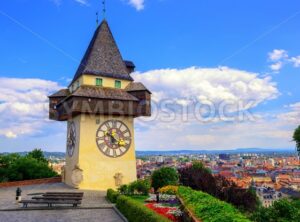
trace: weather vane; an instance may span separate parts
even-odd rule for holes
[[[103,17],[105,20],[106,14],[106,1],[104,0],[102,1],[103,9]]]
[[[98,12],[96,12],[96,25],[97,27],[99,23],[99,19]]]

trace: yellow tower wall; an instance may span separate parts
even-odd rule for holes
[[[115,175],[120,174],[122,175],[122,184],[127,184],[136,180],[136,161],[134,139],[134,119],[131,117],[114,117],[99,115],[101,116],[87,115],[81,115],[72,120],[75,122],[76,128],[80,125],[79,131],[77,131],[77,139],[78,143],[76,149],[72,158],[67,158],[67,166],[65,174],[65,183],[74,187],[91,190],[106,190],[109,188],[117,189]],[[98,148],[96,141],[96,133],[101,124],[110,119],[119,120],[126,124],[130,131],[131,131],[132,141],[131,145],[127,153],[120,157],[116,158],[112,158],[104,155]],[[82,172],[82,180],[77,186],[72,183],[72,176],[76,163]]]
[[[96,86],[96,78],[101,78],[102,80],[103,87],[115,88],[115,80],[117,80],[121,81],[121,89],[125,89],[129,84],[132,81],[118,79],[105,77],[101,77],[93,75],[84,75],[80,77],[79,76],[78,80],[73,83],[70,87],[70,91],[72,91],[76,90],[76,88],[82,85],[85,85]]]
[[[114,88],[115,86],[115,80],[117,80],[119,79],[110,78],[106,77],[102,77],[90,75],[83,75],[82,78],[82,85],[95,85],[96,81],[96,78],[101,78],[103,82],[103,87],[107,87]],[[128,85],[131,82],[127,80],[120,80],[118,81],[121,81],[121,89],[125,89]]]

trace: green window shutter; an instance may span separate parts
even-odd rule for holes
[[[115,80],[115,88],[121,88],[121,81],[117,80]]]
[[[96,78],[96,86],[102,86],[103,80],[100,78]]]

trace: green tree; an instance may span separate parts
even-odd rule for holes
[[[57,176],[57,174],[53,169],[49,167],[47,163],[42,162],[36,159],[28,157],[23,157],[11,164],[8,169],[9,179],[9,181],[13,181],[28,180],[33,179],[50,178],[56,176]]]
[[[13,153],[13,154],[0,155],[0,182],[5,182],[9,181],[9,174],[8,169],[11,165],[12,164],[17,161],[22,157],[18,154]]]
[[[119,188],[119,192],[128,195],[132,195],[136,194],[143,195],[148,195],[151,187],[150,188],[150,183],[149,179],[145,179],[141,180],[138,180],[133,182],[128,185],[124,185]]]
[[[167,167],[163,167],[153,172],[151,179],[152,179],[152,187],[156,190],[157,190],[162,187],[169,185],[176,185],[178,184],[178,180],[179,178],[177,170],[176,170],[173,168]]]
[[[244,209],[248,211],[253,211],[257,208],[258,200],[255,193],[248,190],[239,188],[235,183],[231,181],[220,175],[216,176],[212,175],[210,169],[207,169],[202,162],[196,161],[198,162],[193,162],[193,165],[189,167],[179,169],[180,183],[185,186],[189,186],[193,189],[202,191],[207,193],[222,200],[232,204],[240,208]]]
[[[12,154],[0,155],[0,182],[18,181],[23,180],[33,179],[48,178],[53,177],[58,175],[52,168],[48,166],[48,162],[43,156],[41,151],[37,150],[38,151],[31,152],[25,156],[21,156],[18,154]]]
[[[256,222],[276,222],[274,221],[283,222],[298,222],[300,217],[299,202],[299,200],[294,200],[282,199],[280,200],[275,202],[271,207],[267,208],[261,207],[253,214],[251,219]]]
[[[296,143],[296,147],[298,151],[299,155],[300,155],[300,126],[297,127],[299,128],[296,128],[294,132],[293,139]]]
[[[193,161],[192,166],[193,169],[196,170],[204,170],[206,172],[211,174],[211,170],[209,168],[205,167],[205,166],[202,161]]]
[[[45,157],[42,150],[40,149],[35,149],[33,150],[26,155],[27,157],[32,158],[44,163],[48,163],[48,161]]]

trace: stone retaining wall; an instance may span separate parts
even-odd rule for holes
[[[45,184],[54,183],[58,183],[62,182],[62,178],[60,177],[55,177],[53,178],[46,178],[42,179],[28,180],[22,181],[8,182],[0,183],[0,188],[12,187],[23,186],[32,185]]]
[[[177,198],[179,201],[182,207],[182,209],[184,212],[184,214],[186,214],[184,218],[184,221],[191,222],[202,222],[201,220],[197,219],[193,212],[186,207],[185,208],[184,202],[178,195]]]

